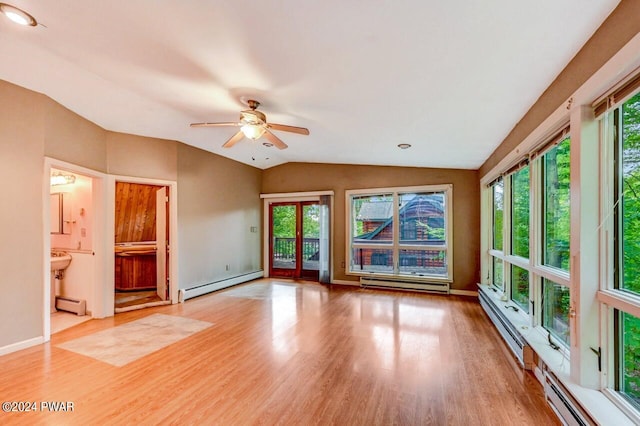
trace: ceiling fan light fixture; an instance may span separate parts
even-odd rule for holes
[[[264,126],[260,124],[254,124],[248,123],[241,126],[241,130],[246,137],[252,140],[256,140],[260,138],[264,134],[265,130]]]
[[[405,150],[403,149],[407,149],[411,147],[411,144],[405,143],[401,143],[397,145],[398,147],[399,148]]]
[[[13,22],[20,25],[25,26],[36,26],[37,22],[33,16],[26,12],[14,6],[4,3],[0,3],[0,12]]]

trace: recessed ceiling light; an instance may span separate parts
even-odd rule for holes
[[[37,22],[33,16],[26,12],[14,6],[4,3],[0,3],[0,12],[13,22],[25,26],[36,26]]]
[[[411,144],[405,143],[401,143],[397,145],[400,149],[407,149],[411,147]]]

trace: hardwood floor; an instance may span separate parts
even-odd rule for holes
[[[373,425],[378,424],[428,425],[551,425],[560,423],[545,402],[542,390],[533,375],[520,369],[474,298],[320,286],[314,283],[261,280],[173,305],[128,312],[107,319],[90,321],[54,335],[49,343],[0,357],[0,394],[2,401],[37,401],[38,412],[0,413],[0,424],[317,424]],[[116,367],[59,348],[55,345],[146,316],[156,312],[211,322],[215,325],[125,366]],[[40,401],[73,401],[73,412],[42,412]]]

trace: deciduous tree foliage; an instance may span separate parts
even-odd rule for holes
[[[640,94],[637,94],[624,104],[621,109],[622,115],[622,145],[620,150],[622,158],[620,173],[622,180],[620,187],[621,196],[622,238],[622,279],[619,287],[640,294]],[[622,321],[623,329],[623,340],[624,364],[623,371],[625,392],[640,403],[640,319],[631,315],[625,314]]]

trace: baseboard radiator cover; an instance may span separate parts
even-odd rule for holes
[[[409,278],[405,278],[373,277],[360,277],[360,283],[361,287],[370,288],[387,288],[420,291],[443,294],[449,294],[450,290],[450,284],[447,282],[428,282],[413,280]]]
[[[234,277],[213,282],[186,289],[181,289],[179,292],[179,297],[180,301],[185,301],[189,299],[215,291],[257,279],[265,276],[262,270],[253,272]]]
[[[558,417],[565,426],[579,426],[596,425],[597,423],[593,421],[589,415],[585,412],[577,402],[570,394],[553,373],[549,371],[545,371],[544,376],[544,391],[547,402]]]
[[[56,309],[59,310],[74,313],[79,316],[84,316],[86,313],[86,301],[82,300],[65,297],[61,297],[57,296],[56,299]]]
[[[488,296],[481,289],[478,293],[480,304],[489,317],[507,345],[511,350],[522,367],[528,369],[532,369],[533,351],[524,338],[514,326],[508,320],[500,310]]]

